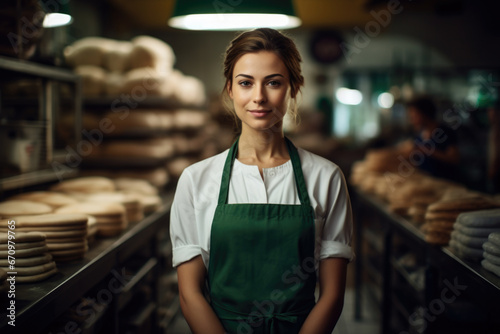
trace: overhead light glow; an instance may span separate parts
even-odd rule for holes
[[[387,92],[384,92],[379,95],[377,100],[378,104],[381,108],[383,108],[387,109],[392,107],[394,103],[394,98],[392,94]]]
[[[359,105],[362,101],[362,94],[359,90],[353,89],[349,89],[344,87],[340,87],[336,92],[336,97],[339,102],[346,105]]]
[[[301,21],[298,17],[281,14],[227,14],[194,14],[172,17],[168,22],[169,25],[175,28],[191,30],[232,30],[236,31],[264,27],[279,29],[285,29],[294,28],[300,26]]]
[[[43,27],[46,28],[52,28],[71,24],[73,20],[71,16],[67,14],[59,13],[47,13],[45,16],[43,23]]]

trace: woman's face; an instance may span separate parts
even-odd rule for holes
[[[272,128],[282,127],[282,120],[288,108],[290,100],[290,88],[288,72],[287,68],[278,56],[272,52],[261,51],[256,53],[249,53],[242,56],[236,63],[233,72],[231,87],[228,87],[228,92],[233,102],[236,113],[238,117],[242,122],[242,131],[246,127],[256,130],[266,130]]]

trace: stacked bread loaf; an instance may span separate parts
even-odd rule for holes
[[[484,252],[483,255],[484,259],[481,261],[481,265],[487,270],[494,273],[498,276],[500,276],[500,232],[494,232],[489,234],[488,239],[483,245]]]
[[[484,197],[472,195],[473,196],[447,199],[447,198],[441,200],[429,206],[425,216],[425,224],[420,227],[425,234],[425,238],[429,243],[436,244],[445,245],[449,243],[455,222],[459,214],[465,212],[491,209],[499,207],[498,203]]]
[[[451,235],[450,246],[460,257],[475,261],[479,261],[483,259],[483,244],[488,241],[489,234],[496,231],[500,232],[500,209],[493,209],[491,210],[474,211],[470,212],[462,213],[458,216]]]
[[[162,96],[186,105],[203,105],[206,99],[204,85],[196,78],[182,74],[179,70],[174,69],[175,55],[171,47],[166,43],[156,38],[149,36],[138,36],[129,41],[121,41],[98,37],[89,37],[81,39],[66,47],[64,53],[67,64],[73,67],[76,73],[82,76],[83,90],[84,95],[88,97],[107,96],[117,97],[121,94],[126,94],[134,96],[145,94],[149,96]]]
[[[5,219],[20,215],[35,215],[51,213],[54,209],[48,205],[41,203],[32,201],[22,200],[7,200],[9,201],[0,202],[0,218],[5,218]]]
[[[170,171],[175,179],[185,166],[201,159],[201,152],[206,141],[206,134],[203,128],[207,123],[207,113],[199,109],[206,104],[205,87],[199,79],[182,74],[179,70],[174,69],[175,55],[171,47],[159,39],[148,36],[138,36],[129,41],[119,41],[97,37],[89,37],[77,41],[65,49],[66,62],[82,76],[84,96],[89,97],[108,97],[114,100],[87,99],[83,119],[83,125],[87,133],[94,134],[98,141],[84,158],[84,167],[87,175],[95,175],[143,178],[161,187],[166,185],[171,179]]]
[[[125,207],[122,204],[116,203],[82,202],[84,203],[75,204],[62,207],[56,210],[56,213],[62,214],[75,213],[84,214],[92,216],[96,219],[97,231],[97,235],[106,237],[113,236],[118,234],[127,228],[128,224]]]
[[[53,259],[46,244],[46,238],[45,234],[38,232],[32,232],[26,233],[20,232],[16,232],[15,239],[11,239],[7,233],[0,233],[0,269],[7,272],[16,272],[16,283],[29,283],[43,280],[57,273],[56,264]],[[15,241],[14,263],[10,262],[8,256],[12,254],[9,250],[9,240]]]
[[[140,179],[124,178],[118,178],[114,180],[117,191],[119,191],[124,194],[132,194],[138,197],[140,201],[143,208],[144,213],[150,213],[156,211],[160,207],[161,203],[161,199],[158,195],[158,189],[154,187],[148,182]]]
[[[44,234],[44,243],[55,260],[59,262],[81,259],[88,249],[87,238],[87,227],[88,215],[74,215],[46,214],[44,215],[20,216],[16,216],[10,219],[15,221],[16,232],[36,232]],[[8,220],[0,220],[0,231],[6,232],[8,227]]]

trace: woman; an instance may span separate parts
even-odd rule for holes
[[[180,177],[171,211],[171,235],[173,247],[173,265],[177,267],[181,308],[193,333],[214,334],[231,333],[331,333],[341,313],[344,296],[347,264],[353,257],[350,245],[352,230],[351,209],[343,175],[337,166],[327,160],[295,147],[283,134],[283,118],[287,112],[295,113],[295,102],[303,82],[300,66],[301,58],[292,40],[273,29],[259,29],[243,33],[232,41],[225,55],[224,70],[226,81],[223,93],[230,99],[235,114],[241,124],[241,135],[229,150],[188,167]],[[320,290],[319,299],[315,302],[314,293],[318,277]],[[204,293],[208,281],[208,298]]]

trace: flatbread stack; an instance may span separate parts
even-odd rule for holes
[[[43,233],[37,232],[33,232],[25,233],[16,231],[15,238],[11,240],[15,242],[15,262],[13,270],[9,266],[13,264],[9,262],[8,258],[9,252],[8,237],[8,233],[0,233],[0,270],[7,272],[16,272],[16,283],[29,283],[41,281],[57,273],[57,268],[52,256],[48,251],[46,243],[46,237]]]
[[[411,221],[417,225],[421,225],[425,223],[425,215],[427,211],[428,206],[438,201],[440,197],[436,196],[423,196],[421,197],[416,197],[411,200],[411,205],[408,209],[408,215],[411,219]]]
[[[141,221],[144,217],[144,212],[142,203],[138,195],[122,193],[114,192],[112,193],[97,193],[87,196],[87,202],[109,203],[116,203],[121,204],[125,207],[126,211],[126,218],[129,223],[133,222],[137,222]]]
[[[496,231],[500,233],[500,209],[493,209],[491,210],[475,211],[463,213],[458,216],[455,224],[454,225],[454,230],[451,235],[450,246],[459,257],[478,262],[483,259],[483,244],[488,241],[489,234]]]
[[[155,168],[144,168],[114,169],[115,170],[109,169],[91,169],[82,171],[83,174],[88,175],[98,175],[103,176],[114,179],[117,178],[136,178],[148,181],[148,182],[157,187],[163,187],[169,183],[171,178],[167,172],[166,168],[162,167],[157,167]]]
[[[51,206],[41,203],[31,201],[23,200],[8,200],[0,203],[0,218],[8,219],[14,216],[23,215],[37,215],[50,213],[54,210]]]
[[[53,191],[67,193],[86,193],[107,192],[111,192],[115,190],[115,186],[112,180],[108,178],[97,176],[90,177],[84,177],[63,181],[59,183],[52,186],[51,189]]]
[[[116,188],[119,192],[126,194],[133,194],[138,196],[143,208],[144,214],[148,214],[153,212],[157,210],[160,206],[162,202],[160,197],[158,195],[158,189],[149,182],[145,180],[133,178],[119,178],[114,180]]]
[[[481,262],[482,267],[491,272],[492,272],[498,276],[500,276],[500,232],[494,232],[489,234],[488,241],[483,244],[484,253],[483,254],[484,259]]]
[[[96,224],[98,230],[96,235],[105,237],[114,236],[120,233],[127,228],[128,224],[126,217],[126,209],[122,204],[116,203],[85,202],[77,204],[62,207],[56,210],[56,213],[64,214],[71,213],[79,213],[93,216],[97,220]]]
[[[63,262],[82,259],[88,249],[87,236],[87,228],[88,216],[83,214],[45,214],[47,215],[19,216],[13,218],[16,223],[16,232],[32,232],[43,233],[45,237],[45,243],[50,253],[56,262]],[[7,220],[0,220],[0,232],[7,232]]]
[[[430,182],[426,181],[425,177],[417,177],[415,176],[398,186],[388,195],[389,203],[389,210],[403,216],[407,216],[410,214],[409,209],[412,205],[414,200],[418,198],[432,199],[434,202],[438,197],[436,187]]]
[[[152,184],[145,180],[134,178],[118,178],[113,180],[115,184],[116,190],[126,193],[137,193],[145,195],[158,195],[158,189],[152,185]]]
[[[34,192],[30,192],[17,195],[10,198],[12,200],[24,200],[36,202],[41,203],[48,205],[54,209],[63,206],[77,203],[78,201],[71,197],[65,194],[51,191],[38,191]]]
[[[98,231],[97,220],[94,216],[87,216],[89,217],[87,225],[87,241],[89,245],[93,242],[94,242]]]
[[[483,210],[494,209],[499,207],[497,203],[481,196],[476,196],[474,197],[447,199],[441,200],[429,206],[425,216],[425,223],[421,226],[421,230],[425,233],[425,240],[428,242],[433,244],[444,245],[448,244],[451,238],[451,232],[453,231],[455,222],[459,214],[466,212]]]

